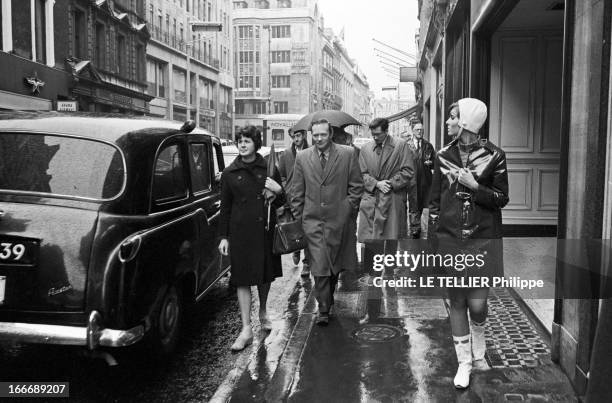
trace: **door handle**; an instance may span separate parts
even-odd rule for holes
[[[218,200],[213,203],[213,204],[216,208],[220,208],[221,204],[221,200]]]

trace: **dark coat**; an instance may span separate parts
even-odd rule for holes
[[[284,187],[286,194],[290,195],[291,191],[290,186],[293,175],[293,173],[297,151],[294,144],[290,147],[284,150],[279,159],[278,167],[282,182],[282,186]],[[308,144],[305,138],[304,140],[304,147],[301,149],[308,149]]]
[[[414,188],[411,190],[416,198],[416,200],[412,199],[410,207],[411,211],[421,211],[427,206],[429,198],[429,194],[432,182],[433,176],[432,172],[434,168],[434,162],[436,155],[433,145],[423,138],[421,141],[421,147],[418,151],[412,138],[408,143],[408,144],[414,155],[416,171],[416,179],[413,184]]]
[[[231,283],[237,286],[259,285],[270,282],[282,275],[281,257],[272,254],[272,246],[276,214],[275,209],[282,206],[285,202],[284,192],[276,198],[272,204],[271,213],[272,220],[269,228],[266,232],[267,207],[262,193],[267,175],[267,163],[258,153],[256,159],[252,164],[245,164],[239,156],[223,172],[221,179],[221,204],[219,228],[220,237],[229,239],[231,268]],[[272,178],[280,184],[281,180],[277,168]]]
[[[332,272],[336,274],[343,270],[355,270],[357,261],[354,219],[363,191],[363,182],[360,172],[357,155],[352,147],[331,143],[329,158],[323,171],[316,146],[298,152],[291,186],[292,190],[292,206],[297,218],[302,224],[306,236],[311,257],[310,268],[314,276],[329,276]]]
[[[501,241],[494,241],[502,238],[502,216],[501,209],[507,205],[509,188],[505,154],[502,150],[486,140],[481,140],[480,146],[471,152],[466,165],[480,186],[475,193],[459,183],[457,178],[458,172],[463,166],[459,151],[457,138],[439,151],[436,158],[429,203],[429,219],[428,238],[446,239],[446,245],[463,248],[467,244],[471,250],[486,250],[489,255],[486,260],[490,269],[488,273],[500,274],[503,264],[503,253]],[[471,209],[464,222],[462,215],[465,203],[456,196],[457,191],[470,193],[472,198]],[[461,244],[453,240],[462,240]]]

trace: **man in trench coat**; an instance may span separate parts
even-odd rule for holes
[[[291,186],[292,190],[291,201],[296,218],[301,222],[307,239],[311,260],[310,268],[315,280],[315,293],[319,308],[318,325],[327,325],[329,321],[329,311],[334,302],[333,297],[339,273],[343,270],[355,270],[357,264],[356,245],[354,238],[347,237],[345,225],[350,225],[350,219],[358,208],[363,191],[363,182],[360,172],[357,156],[352,147],[336,144],[331,141],[330,126],[327,120],[322,119],[312,123],[312,137],[314,146],[297,153]]]
[[[395,139],[388,134],[389,120],[382,118],[376,118],[369,125],[374,140],[363,147],[359,157],[359,163],[365,186],[365,192],[361,201],[358,234],[358,241],[363,242],[370,240],[397,239],[405,237],[407,233],[407,220],[406,209],[407,193],[414,179],[415,171],[413,155],[408,148],[408,144],[400,139]]]

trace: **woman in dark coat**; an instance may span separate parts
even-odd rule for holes
[[[269,330],[271,325],[266,312],[266,304],[271,282],[277,277],[283,276],[280,256],[272,255],[272,246],[275,221],[275,209],[285,204],[285,195],[280,184],[281,178],[275,167],[273,178],[267,177],[267,161],[256,151],[261,148],[262,140],[260,131],[252,125],[241,129],[235,136],[239,155],[223,172],[221,179],[221,207],[219,228],[221,240],[218,248],[222,255],[230,254],[231,268],[231,283],[236,286],[242,321],[242,331],[231,347],[232,351],[240,351],[252,342],[253,336],[251,325],[251,286],[257,286],[260,303],[259,317],[262,328]],[[270,225],[266,230],[268,215],[268,203],[272,203]]]
[[[437,153],[429,206],[429,239],[437,239],[443,254],[449,253],[455,256],[454,266],[449,268],[451,274],[466,279],[489,279],[503,274],[502,221],[501,209],[508,203],[508,180],[505,153],[487,140],[481,139],[478,133],[487,118],[487,109],[484,103],[476,99],[466,98],[451,106],[450,117],[447,121],[449,135],[457,137]],[[474,284],[474,288],[448,288],[450,303],[450,321],[459,366],[454,381],[456,388],[466,388],[469,384],[470,373],[473,366],[482,369],[486,369],[484,328],[487,312],[488,287]],[[472,254],[481,258],[476,265],[466,266],[465,256]],[[471,332],[468,320],[468,310],[471,321]],[[464,260],[460,265],[459,256]]]

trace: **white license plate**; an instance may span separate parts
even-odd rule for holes
[[[2,304],[4,303],[5,291],[6,277],[4,276],[0,276],[0,304]]]

